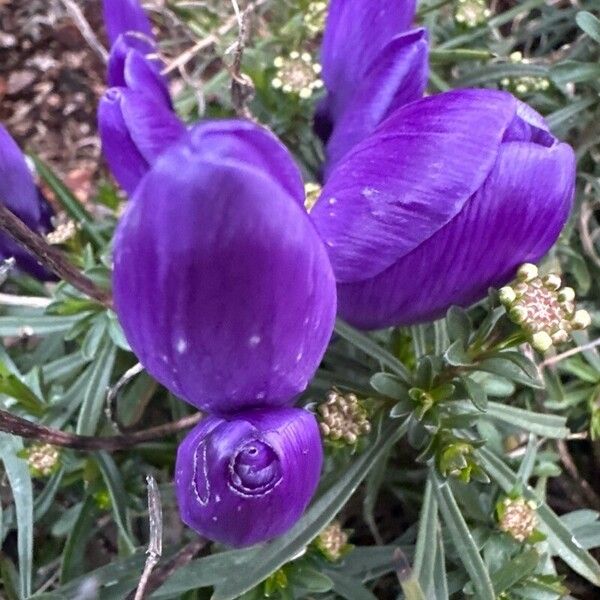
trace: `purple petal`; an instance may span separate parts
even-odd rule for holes
[[[149,164],[153,163],[163,152],[182,137],[187,131],[185,126],[170,107],[165,104],[162,98],[153,99],[145,93],[128,90],[121,90],[120,106],[125,124],[130,135],[139,152]]]
[[[46,233],[49,229],[52,210],[37,188],[27,165],[23,154],[16,143],[5,128],[0,124],[0,201],[30,228],[39,233]],[[18,268],[41,280],[49,280],[55,277],[40,265],[36,258],[6,234],[0,232],[0,260],[15,257]]]
[[[372,277],[383,271],[424,242],[460,212],[469,198],[480,188],[493,166],[504,134],[516,111],[516,102],[509,94],[488,90],[457,90],[416,101],[399,109],[370,136],[347,154],[332,172],[319,200],[310,214],[327,245],[338,283],[347,283]]]
[[[103,0],[103,11],[105,27],[110,44],[113,45],[121,34],[129,32],[136,32],[149,39],[153,39],[151,24],[143,8],[138,0]]]
[[[568,217],[574,191],[575,161],[572,149],[566,144],[555,144],[550,147],[535,143],[509,142],[502,145],[495,165],[482,187],[466,204],[462,211],[450,222],[387,270],[368,280],[338,286],[340,314],[351,323],[362,328],[377,328],[391,325],[406,324],[438,318],[453,304],[466,306],[483,297],[490,286],[500,287],[513,277],[519,265],[525,262],[537,262],[554,243]]]
[[[164,96],[169,107],[171,103],[166,79],[161,75],[162,63],[156,56],[156,47],[148,41],[131,35],[123,34],[117,40],[111,49],[108,63],[107,80],[109,87],[125,87],[137,91],[144,91],[150,95],[155,95],[157,100]]]
[[[211,416],[206,418],[188,434],[178,449],[175,486],[182,521],[205,537],[235,547],[246,546],[271,539],[289,530],[302,515],[318,484],[322,463],[322,450],[318,426],[313,415],[305,410],[289,408],[242,412],[226,420]]]
[[[323,69],[323,78],[329,93],[328,102],[335,119],[342,112],[349,99],[353,97],[356,87],[377,55],[395,36],[409,28],[414,18],[416,1],[412,0],[399,1],[395,0],[330,0],[329,11],[322,45],[321,58]]]
[[[208,158],[183,141],[165,153],[142,181],[117,230],[114,253],[114,292],[118,315],[130,345],[148,371],[174,393],[203,410],[229,414],[246,407],[285,405],[304,389],[319,364],[332,330],[335,312],[335,284],[326,251],[303,208],[275,181],[248,162],[216,157]]]
[[[115,179],[127,194],[131,195],[135,190],[139,182],[149,169],[149,163],[143,156],[132,139],[130,132],[123,116],[121,102],[123,90],[118,88],[110,88],[101,98],[98,109],[98,123],[103,155]]]
[[[216,157],[227,158],[246,162],[269,176],[276,181],[302,206],[304,205],[304,186],[301,174],[295,162],[286,148],[275,135],[265,128],[248,121],[235,120],[203,122],[192,129],[191,140],[195,150],[207,158]]]
[[[428,72],[427,62],[428,56],[427,33],[423,28],[397,36],[379,53],[356,88],[344,111],[336,120],[334,130],[327,147],[328,171],[353,147],[374,131],[379,124],[395,110],[408,103],[421,98],[426,88]]]

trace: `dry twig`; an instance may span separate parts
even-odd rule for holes
[[[78,5],[72,0],[61,0],[67,11],[75,23],[81,34],[88,44],[96,53],[104,63],[108,63],[108,52],[100,42],[85,17]]]

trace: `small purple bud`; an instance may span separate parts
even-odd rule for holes
[[[246,546],[271,539],[289,530],[300,517],[308,504],[318,484],[322,463],[322,450],[317,422],[312,414],[302,409],[282,408],[247,411],[225,419],[212,416],[207,417],[189,433],[178,449],[175,486],[181,517],[186,524],[207,538],[235,547]]]

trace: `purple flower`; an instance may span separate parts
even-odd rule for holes
[[[98,110],[98,121],[103,153],[113,175],[121,187],[130,195],[134,192],[140,180],[163,151],[182,137],[186,131],[186,127],[173,111],[161,101],[146,93],[125,88],[111,88],[105,93],[100,102]]]
[[[175,394],[203,410],[224,414],[252,407],[287,405],[307,386],[322,357],[332,330],[336,307],[335,282],[325,248],[303,207],[303,187],[299,172],[283,146],[267,131],[244,120],[201,124],[161,156],[142,179],[117,230],[114,245],[114,297],[118,315],[130,345],[148,372]]]
[[[285,532],[293,526],[307,506],[318,484],[322,463],[322,449],[318,427],[314,416],[305,410],[292,408],[249,410],[225,419],[211,416],[206,418],[189,433],[179,447],[177,458],[175,487],[182,521],[205,537],[234,547],[246,546],[271,539]]]
[[[327,165],[328,171],[358,142],[365,138],[388,116],[397,108],[421,97],[426,87],[428,50],[425,29],[407,30],[414,18],[415,1],[381,0],[331,0],[322,47],[322,74],[328,93],[325,99],[319,106],[316,117],[316,130],[327,143]]]
[[[138,0],[103,0],[103,15],[106,30],[111,46],[115,44],[120,35],[130,32],[135,32],[145,37],[149,40],[153,40],[151,24],[143,8]]]
[[[519,264],[538,261],[554,243],[568,216],[574,191],[575,159],[571,147],[558,141],[549,131],[543,117],[507,93],[488,90],[458,90],[416,101],[397,110],[369,137],[352,149],[334,168],[311,215],[328,248],[338,284],[339,311],[342,317],[360,328],[374,328],[437,319],[451,304],[468,305],[484,296],[489,286],[500,286],[511,278]]]
[[[112,45],[109,58],[107,78],[110,87],[99,102],[98,121],[104,156],[116,180],[130,196],[141,178],[164,149],[179,139],[186,129],[173,110],[167,82],[161,73],[162,63],[156,56],[156,48],[149,21],[137,0],[104,0],[105,25]]]
[[[43,234],[51,229],[50,217],[53,213],[52,209],[43,197],[37,187],[23,155],[16,143],[4,127],[0,124],[0,201],[34,231]],[[6,234],[0,232],[0,261],[14,256],[18,268],[43,281],[54,277],[40,265],[36,258]]]

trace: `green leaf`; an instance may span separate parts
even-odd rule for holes
[[[24,383],[3,364],[0,362],[0,393],[4,394],[16,400],[20,406],[24,408],[30,415],[40,416],[45,412],[47,405]]]
[[[516,365],[514,357],[515,353],[511,353],[504,359],[503,352],[495,357],[486,359],[478,363],[475,367],[479,370],[499,375],[511,381],[536,389],[543,389],[543,384],[538,377],[531,377],[528,372],[524,370],[522,365]]]
[[[398,378],[394,375],[382,372],[374,374],[370,379],[370,383],[374,390],[386,397],[399,401],[408,399],[408,387]]]
[[[63,550],[62,557],[60,579],[61,585],[80,575],[85,571],[85,550],[87,542],[93,531],[93,527],[96,521],[98,510],[93,495],[89,493],[82,504],[75,522],[68,536]]]
[[[137,544],[134,542],[133,535],[130,528],[127,514],[128,496],[123,483],[121,475],[112,457],[106,451],[101,451],[96,454],[96,459],[111,499],[111,506],[117,527],[130,553],[134,552]]]
[[[495,600],[494,589],[486,567],[480,555],[474,540],[457,503],[447,482],[443,482],[434,474],[434,488],[445,524],[448,529],[459,558],[469,574],[472,583],[477,593],[478,600]]]
[[[555,439],[563,439],[569,435],[570,431],[566,425],[566,418],[561,416],[539,413],[504,404],[493,402],[489,402],[486,411],[480,416],[489,418],[503,422],[538,435]],[[454,407],[465,410],[470,410],[470,403],[466,401],[457,401],[453,403]]]
[[[238,564],[226,580],[216,585],[212,600],[233,600],[262,581],[301,551],[335,516],[347,501],[367,474],[373,464],[407,432],[408,420],[398,427],[394,421],[385,424],[374,443],[366,449],[332,486],[323,491],[301,519],[291,531],[253,553],[246,564]]]
[[[472,331],[472,326],[471,321],[466,311],[462,308],[453,305],[448,311],[446,316],[447,328],[450,341],[454,342],[460,340],[466,348],[467,347]]]
[[[386,452],[372,467],[368,475],[365,486],[366,488],[363,503],[363,516],[373,536],[378,543],[382,543],[381,536],[378,529],[375,518],[375,508],[381,487],[386,477],[389,456],[390,452]]]
[[[369,589],[364,586],[360,580],[334,571],[327,571],[327,574],[333,583],[333,589],[338,595],[347,600],[377,600],[377,598]]]
[[[74,325],[80,316],[62,316],[38,315],[16,316],[4,316],[0,317],[0,336],[21,337],[24,335],[31,335],[42,336],[54,333],[64,332]]]
[[[552,113],[545,118],[550,128],[550,130],[556,133],[559,127],[560,127],[576,117],[582,112],[597,102],[597,98],[585,98],[577,101],[571,102],[564,107]]]
[[[600,78],[600,64],[594,63],[587,63],[576,61],[564,61],[554,66],[551,70],[551,78],[558,86],[564,86],[570,83],[579,83],[589,81],[594,81]]]
[[[600,44],[600,20],[590,12],[586,11],[581,11],[577,13],[575,20],[578,26],[593,39]]]
[[[535,549],[531,549],[525,551],[504,564],[504,565],[490,576],[494,587],[495,592],[499,595],[521,581],[534,572],[540,560],[540,556]]]
[[[435,568],[436,557],[436,548],[432,546],[432,540],[436,539],[438,526],[438,506],[437,499],[433,491],[431,479],[428,478],[425,489],[425,492],[419,518],[419,524],[413,569],[414,575],[419,581],[424,592],[429,597],[429,592],[432,588]]]
[[[439,526],[436,535],[436,558],[434,566],[434,583],[433,592],[431,597],[436,599],[445,600],[449,598],[448,584],[446,570],[444,544]]]
[[[449,365],[454,366],[472,366],[474,361],[466,354],[464,343],[460,340],[455,340],[448,348],[444,354],[444,358]]]
[[[480,384],[470,377],[462,377],[461,380],[470,399],[475,407],[480,411],[485,412],[488,406],[488,398],[484,387]]]
[[[83,399],[77,423],[76,432],[81,435],[94,435],[96,431],[101,414],[104,407],[116,352],[115,348],[109,339],[105,339],[101,345],[94,363],[91,364],[92,369],[83,395]]]
[[[93,218],[69,189],[39,157],[31,155],[34,162],[38,173],[54,193],[56,197],[68,215],[77,222],[81,224],[83,228],[90,238],[100,247],[104,246],[105,242],[95,227]]]
[[[541,501],[538,495],[527,485],[523,490],[524,496],[537,504],[537,514],[539,522],[539,529],[547,535],[547,540],[553,550],[553,554],[557,555],[577,573],[595,585],[600,587],[600,566],[596,561],[581,545],[575,538],[573,534],[545,502]],[[476,452],[491,478],[509,495],[518,483],[518,477],[507,465],[490,451],[485,448],[480,448]]]
[[[47,512],[51,507],[61,483],[65,472],[64,468],[61,468],[54,472],[46,485],[40,494],[35,498],[34,507],[34,522],[39,521]]]
[[[0,458],[4,464],[4,468],[11,488],[16,514],[17,530],[17,551],[19,563],[19,581],[21,597],[28,598],[32,592],[33,531],[33,495],[32,484],[27,462],[16,454],[24,448],[21,438],[0,431]]]
[[[361,350],[366,354],[379,362],[407,383],[411,382],[411,375],[407,368],[389,352],[381,347],[369,337],[355,329],[338,319],[335,328],[336,333]]]

